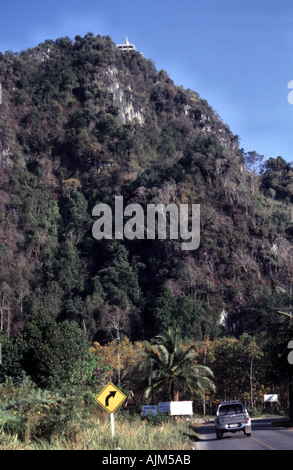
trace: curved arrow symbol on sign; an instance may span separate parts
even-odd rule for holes
[[[108,407],[109,405],[109,400],[111,397],[115,397],[116,393],[116,391],[111,391],[107,397],[106,396],[105,402],[105,406]]]

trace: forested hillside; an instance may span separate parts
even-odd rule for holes
[[[195,92],[175,85],[164,70],[157,71],[152,61],[145,59],[140,53],[122,54],[109,37],[94,36],[90,33],[83,38],[49,40],[33,49],[17,53],[9,51],[0,55],[0,79],[2,86],[2,104],[0,108],[0,218],[0,254],[1,258],[0,287],[1,327],[12,336],[21,335],[26,317],[45,308],[57,321],[74,320],[85,330],[89,339],[103,342],[125,334],[133,340],[149,338],[170,326],[179,326],[186,337],[200,339],[206,334],[217,338],[225,324],[235,333],[261,327],[253,314],[254,306],[266,296],[278,293],[280,288],[290,293],[292,282],[292,235],[293,172],[291,166],[280,157],[261,163],[262,159],[255,151],[241,149],[238,139],[205,100]],[[184,252],[175,240],[95,240],[92,235],[92,209],[99,201],[114,206],[114,195],[123,195],[125,204],[136,202],[144,206],[152,202],[201,204],[201,241],[198,250]]]
[[[11,443],[10,434],[48,438],[59,431],[71,439],[81,418],[83,427],[90,417],[96,422],[95,394],[110,380],[125,390],[134,390],[139,404],[153,400],[194,399],[199,412],[213,412],[217,400],[242,398],[249,406],[262,405],[264,393],[279,393],[279,406],[284,411],[291,402],[290,416],[293,420],[292,366],[288,360],[288,342],[293,339],[292,314],[293,246],[293,167],[280,156],[265,159],[254,149],[241,149],[241,136],[234,135],[208,103],[195,92],[174,84],[165,70],[157,71],[153,62],[138,52],[122,53],[110,38],[88,34],[84,38],[48,40],[29,51],[0,53],[0,82],[3,90],[0,111],[0,424],[4,434],[0,439]],[[114,209],[115,196],[124,196],[124,206],[135,202],[144,208],[149,204],[200,204],[200,244],[197,250],[183,251],[179,239],[95,239],[92,232],[94,222],[93,207],[103,202]],[[151,363],[155,392],[149,388]]]

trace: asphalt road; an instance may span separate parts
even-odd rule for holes
[[[216,437],[214,424],[210,423],[206,424],[199,428],[200,436],[200,441],[197,442],[197,449],[200,450],[293,450],[293,429],[287,429],[285,428],[272,426],[272,422],[276,420],[271,418],[269,419],[258,419],[252,420],[252,433],[251,437],[245,436],[243,432],[238,432],[234,434],[230,433],[224,434],[223,438],[219,441]]]

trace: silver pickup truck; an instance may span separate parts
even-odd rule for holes
[[[216,414],[217,416],[214,421],[216,430],[216,435],[218,439],[222,438],[224,433],[230,432],[234,433],[239,431],[243,431],[246,436],[251,436],[251,420],[249,416],[248,412],[244,405],[239,401],[227,401],[219,404]]]

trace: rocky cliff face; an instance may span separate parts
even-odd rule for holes
[[[124,125],[128,121],[132,122],[136,119],[139,124],[143,125],[145,121],[143,113],[143,109],[135,109],[133,104],[132,97],[133,91],[130,86],[126,86],[126,93],[124,93],[123,88],[119,79],[118,73],[118,69],[115,67],[109,67],[106,74],[109,78],[109,83],[108,88],[109,92],[113,94],[113,104],[118,108],[119,118]]]

